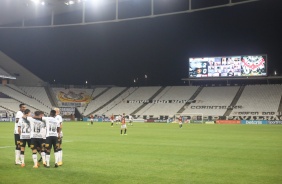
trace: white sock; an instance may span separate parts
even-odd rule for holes
[[[17,150],[15,150],[15,162],[18,162],[17,155]]]
[[[46,163],[46,153],[45,152],[41,152],[42,162],[45,163]]]
[[[61,151],[58,151],[58,162],[61,162]]]
[[[46,165],[49,166],[50,166],[50,154],[46,154]]]
[[[57,152],[54,153],[55,157],[55,164],[59,163],[58,162],[59,153]]]
[[[32,154],[32,158],[34,163],[34,166],[37,166],[37,161],[38,163],[37,158],[37,154]]]
[[[62,162],[63,151],[61,149],[59,152],[59,162]]]
[[[16,160],[14,161],[19,162],[20,160],[20,150],[15,150],[15,158]]]
[[[20,156],[22,164],[24,164],[24,157],[26,156],[21,154]]]

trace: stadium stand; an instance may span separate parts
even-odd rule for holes
[[[85,109],[84,114],[87,116],[91,114],[96,110],[98,109],[106,103],[107,103],[116,96],[124,90],[127,89],[124,87],[113,87],[111,88],[101,95],[93,100],[89,103],[87,109]]]
[[[164,101],[175,100],[179,102],[171,103],[154,103],[148,104],[148,106],[140,111],[138,114],[138,116],[144,115],[157,117],[161,115],[173,116],[185,103],[186,102],[180,102],[184,100],[189,100],[191,96],[195,93],[198,88],[197,86],[169,86],[165,88],[165,90],[152,100],[157,100]]]
[[[120,95],[105,106],[99,110],[94,113],[101,115],[105,114],[109,116],[111,115],[107,112],[109,111],[120,104],[121,103],[123,103],[126,98],[134,92],[137,88],[130,87],[132,88],[126,88],[126,91],[125,91]]]
[[[5,86],[1,85],[0,88],[0,92],[1,92],[6,95],[15,100],[18,101],[17,105],[19,105],[19,103],[24,103],[29,106],[33,108],[34,109],[41,110],[47,114],[50,112],[50,108],[49,108],[36,100],[27,94],[26,94],[14,85],[12,85],[13,87],[12,89],[11,85],[7,85]],[[16,108],[10,108],[16,111],[18,110],[18,107]]]
[[[11,114],[15,114],[19,109],[19,106],[20,102],[11,98],[0,98],[0,105],[1,103],[0,108],[1,106],[3,110],[4,109],[11,113]],[[28,105],[27,104],[27,108],[31,110],[33,112],[37,110],[37,109],[34,108]]]
[[[28,87],[20,86],[19,89],[20,89],[25,92],[25,93],[30,95],[34,98],[40,102],[41,102],[46,106],[50,108],[52,107],[52,105],[44,88],[45,87]]]
[[[271,85],[247,85],[242,93],[242,94],[236,105],[241,105],[243,109],[237,110],[233,110],[231,114],[232,115],[238,115],[238,112],[278,112],[278,111],[280,104],[282,92],[282,85],[278,84],[273,84]]]
[[[121,113],[131,114],[143,104],[141,103],[128,103],[128,101],[137,100],[142,100],[146,101],[150,99],[161,87],[159,86],[155,87],[135,87],[135,89],[131,89],[132,93],[118,104],[115,106],[111,108],[106,112],[103,113],[108,116],[109,116],[112,114],[123,114]],[[129,91],[128,93],[130,93]]]
[[[111,88],[94,88],[91,95],[92,101],[96,99],[102,95]],[[89,107],[88,106],[91,102],[85,105],[87,106],[84,107],[80,107],[79,113],[80,112],[82,114],[84,114],[85,110]]]
[[[69,86],[64,88],[60,87],[52,87],[9,57],[0,51],[0,79],[2,77],[2,83],[0,86],[0,109],[9,112],[11,115],[19,109],[18,105],[24,102],[31,111],[41,110],[48,114],[50,110],[53,106],[77,107],[75,111],[85,116],[92,114],[109,116],[113,114],[116,115],[124,113],[133,115],[138,117],[147,116],[151,117],[172,116],[178,113],[192,114],[200,113],[206,116],[235,116],[239,114],[251,112],[281,112],[282,108],[282,84],[270,85],[225,86],[214,87],[192,86],[169,86],[163,87],[159,86],[141,87],[118,87],[108,86],[87,88],[83,87],[77,88]],[[241,108],[234,109],[232,108],[202,108],[207,106],[240,106]],[[67,98],[59,98],[59,94]],[[194,108],[196,105],[200,108]],[[8,76],[7,80],[4,76]]]
[[[113,114],[116,115],[124,113],[131,114],[139,108],[143,106],[134,116],[141,117],[147,116],[152,117],[168,116],[171,117],[177,113],[183,106],[187,108],[181,113],[190,114],[202,113],[205,116],[221,116],[226,115],[227,109],[212,109],[204,108],[196,109],[192,106],[229,106],[231,105],[242,106],[242,109],[231,109],[229,115],[234,116],[241,112],[278,112],[282,107],[281,103],[282,89],[282,85],[278,84],[275,85],[259,85],[235,86],[213,87],[185,86],[171,86],[163,87],[159,86],[149,87],[132,87],[128,88],[122,87],[98,87],[93,89],[77,88],[72,88],[68,89],[62,88],[52,88],[54,94],[64,90],[69,90],[76,94],[84,92],[90,96],[91,100],[89,103],[77,107],[78,112],[87,116],[91,114],[109,116]],[[25,103],[32,111],[41,110],[48,114],[52,106],[44,87],[17,86],[12,84],[0,85],[0,108],[6,110],[11,114],[17,111],[19,103]],[[187,105],[187,100],[195,99],[194,101]]]
[[[219,116],[223,116],[226,110],[227,109],[203,109],[205,108],[197,109],[193,109],[192,106],[228,106],[231,104],[232,100],[235,96],[240,87],[236,86],[227,86],[225,87],[204,87],[197,97],[195,98],[196,102],[195,103],[188,106],[189,107],[182,112],[185,113],[201,113],[207,116],[211,116],[214,115]]]

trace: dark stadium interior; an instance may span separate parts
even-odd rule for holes
[[[268,74],[272,76],[275,70],[279,76],[282,71],[281,58],[281,2],[276,0],[263,0],[251,3],[228,7],[156,18],[81,26],[46,28],[8,29],[0,29],[0,50],[5,53],[44,80],[53,83],[70,84],[85,84],[85,80],[92,85],[116,85],[120,86],[145,85],[184,85],[180,78],[187,78],[188,58],[193,57],[215,56],[247,54],[268,54]],[[147,14],[146,10],[148,1],[134,1],[130,3],[121,3],[120,17],[126,17],[136,16]],[[174,2],[155,0],[155,11],[158,13],[184,10],[188,5],[186,0],[179,0]],[[88,10],[86,14],[86,21],[102,20],[112,16],[111,6],[106,6],[93,13]],[[77,11],[69,13],[55,15],[55,24],[63,24],[81,20],[81,14]],[[39,25],[50,24],[50,17],[42,17],[44,18],[27,21],[27,25]],[[194,7],[204,7],[211,4],[207,1],[201,0],[191,5]],[[217,5],[227,1],[221,0],[213,2]],[[146,80],[145,75],[149,76]]]

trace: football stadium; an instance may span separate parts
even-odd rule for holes
[[[224,184],[274,184],[282,183],[282,84],[281,51],[278,46],[281,42],[281,4],[274,0],[140,0],[43,0],[5,0],[0,3],[0,184],[36,182],[45,183],[166,183],[201,184],[205,183]]]

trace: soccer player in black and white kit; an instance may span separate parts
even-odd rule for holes
[[[46,151],[46,167],[49,168],[50,166],[50,153],[53,146],[55,158],[55,167],[58,167],[59,154],[58,151],[58,140],[60,137],[60,122],[55,118],[56,114],[56,112],[55,110],[51,110],[50,115],[50,117],[45,117],[41,118],[46,122],[46,145],[45,143]]]
[[[43,122],[42,118],[44,113],[41,111],[35,111],[35,115],[32,119],[32,117],[29,117],[27,118],[30,123],[31,131],[31,146],[30,146],[32,150],[32,157],[34,164],[33,168],[38,168],[39,165],[37,159],[37,154],[38,150],[42,151],[44,142],[43,143],[43,138],[46,133],[46,126],[45,122]]]
[[[62,142],[63,134],[62,130],[63,126],[63,120],[61,115],[60,114],[60,109],[58,108],[54,108],[55,112],[56,110],[56,115],[55,119],[57,119],[59,121],[60,125],[60,138],[58,138],[58,153],[59,157],[58,164],[60,167],[63,163],[62,158],[63,157]]]
[[[24,155],[26,144],[30,147],[31,140],[30,135],[31,130],[30,126],[30,122],[27,119],[28,116],[29,118],[31,113],[29,109],[26,109],[24,112],[24,113],[23,117],[19,119],[18,124],[18,132],[20,136],[20,144],[21,148],[20,153],[21,163],[21,167],[25,167],[25,159]]]
[[[15,122],[14,132],[15,146],[16,146],[15,151],[15,163],[16,165],[20,165],[21,164],[20,157],[20,136],[18,132],[18,122],[21,117],[22,119],[23,114],[24,110],[25,112],[26,106],[25,104],[20,104],[19,106],[20,110],[16,113]]]

